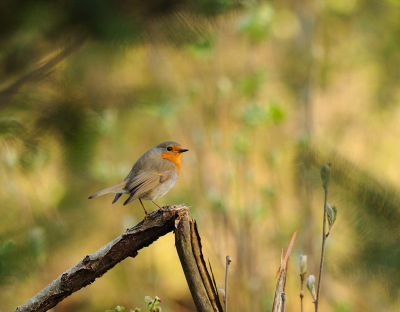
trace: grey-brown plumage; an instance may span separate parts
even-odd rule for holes
[[[188,151],[187,149],[182,149],[180,144],[172,141],[166,141],[148,150],[136,161],[131,170],[123,182],[117,184],[96,193],[88,197],[90,199],[109,193],[117,193],[113,201],[114,204],[123,194],[129,194],[128,199],[123,203],[125,205],[134,200],[139,198],[147,215],[147,213],[140,199],[150,200],[159,207],[154,200],[165,195],[175,185],[180,171],[181,153]]]

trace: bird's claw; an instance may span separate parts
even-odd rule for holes
[[[163,206],[159,209],[162,211],[166,211],[170,209],[172,207],[169,205],[165,205],[167,206]]]

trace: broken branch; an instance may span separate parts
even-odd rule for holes
[[[120,236],[97,251],[89,255],[87,255],[73,267],[62,274],[45,288],[25,303],[17,308],[14,312],[40,312],[49,310],[71,294],[90,284],[127,257],[135,257],[140,249],[148,246],[160,237],[174,230],[175,226],[175,220],[179,219],[181,215],[187,213],[187,207],[183,206],[173,206],[169,208],[163,208],[157,211],[148,214],[146,218]]]

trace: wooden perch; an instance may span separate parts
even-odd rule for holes
[[[216,286],[214,278],[212,279],[207,269],[202,252],[201,238],[198,232],[197,225],[196,221],[192,219],[190,222],[191,238],[192,248],[195,259],[206,290],[208,296],[214,311],[216,312],[223,311],[222,306],[219,300],[217,286]],[[210,267],[211,270],[211,264]]]
[[[176,230],[175,231],[175,243],[181,263],[189,288],[198,312],[223,312],[219,299],[217,290],[214,279],[212,279],[208,271],[202,254],[200,237],[198,233],[196,224],[194,220],[189,221],[189,217],[187,212],[183,212]]]
[[[292,236],[291,240],[288,246],[287,250],[283,259],[281,259],[281,264],[279,269],[277,273],[278,279],[275,292],[273,305],[272,312],[285,312],[285,286],[286,282],[287,270],[288,265],[290,256],[293,248],[294,242],[297,234],[297,230]]]
[[[169,208],[163,208],[157,211],[148,214],[146,218],[120,236],[91,255],[87,255],[73,267],[62,274],[45,288],[25,303],[17,308],[14,312],[41,311],[46,311],[57,305],[61,301],[73,293],[95,281],[96,278],[100,277],[110,269],[123,260],[128,257],[135,257],[140,249],[148,246],[160,237],[175,229],[175,224],[183,216],[187,219],[187,207],[183,206],[173,206]]]

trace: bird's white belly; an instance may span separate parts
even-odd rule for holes
[[[175,184],[178,177],[176,172],[174,175],[174,176],[167,181],[163,183],[156,188],[152,190],[152,191],[141,197],[141,199],[149,200],[152,201],[159,198],[163,196],[170,191]]]

